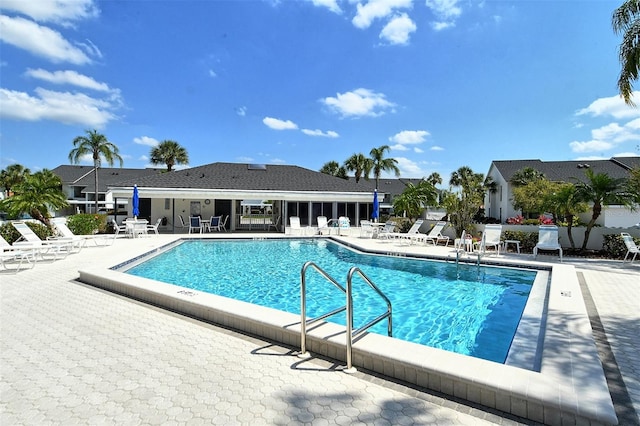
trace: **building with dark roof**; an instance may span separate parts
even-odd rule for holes
[[[58,212],[58,214],[87,213],[95,211],[95,168],[92,166],[80,165],[60,165],[51,171],[62,179],[62,190],[66,194],[70,207],[68,211],[64,211]],[[101,168],[96,169],[98,170],[98,194],[99,208],[107,210],[114,209],[114,201],[108,194],[108,187],[121,181],[140,178],[144,176],[162,173],[163,169],[148,168],[144,169],[120,168]],[[120,205],[121,210],[127,207],[124,205]]]
[[[109,185],[107,195],[115,201],[131,199],[134,185],[138,187],[140,199],[140,216],[153,222],[159,218],[166,218],[167,226],[173,228],[181,226],[180,216],[187,224],[188,217],[199,215],[204,218],[212,216],[229,216],[227,227],[234,230],[245,229],[268,229],[276,223],[283,224],[289,216],[298,216],[302,226],[316,225],[317,216],[325,216],[329,218],[348,217],[354,227],[362,220],[371,218],[374,186],[370,182],[347,180],[300,167],[287,165],[258,165],[234,163],[213,163],[201,166],[165,173],[157,173],[123,179]]]
[[[543,161],[535,159],[525,160],[513,160],[493,161],[487,174],[496,183],[497,191],[487,195],[485,201],[485,208],[486,216],[498,219],[502,222],[521,213],[513,208],[513,187],[510,182],[515,173],[527,167],[532,168],[540,172],[549,180],[555,182],[566,182],[573,183],[578,181],[587,182],[585,170],[592,170],[595,174],[604,173],[613,178],[628,178],[630,170],[640,167],[640,157],[614,157],[607,160],[557,161]],[[640,215],[638,211],[634,212],[620,206],[610,206],[604,210],[600,220],[600,225],[611,227],[628,227],[640,222]]]

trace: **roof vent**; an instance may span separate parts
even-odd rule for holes
[[[586,168],[590,168],[590,165],[588,164],[584,164],[583,167]]]
[[[266,165],[264,164],[248,164],[248,170],[266,170]]]
[[[580,169],[584,167],[583,164],[579,163],[581,164],[577,164],[577,168],[579,168]]]
[[[202,173],[200,177],[203,178],[205,177],[205,173]]]

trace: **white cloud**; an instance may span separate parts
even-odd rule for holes
[[[237,107],[236,110],[237,115],[242,116],[242,117],[246,116],[247,108],[246,106],[240,106],[242,107]]]
[[[133,142],[137,144],[142,145],[153,147],[157,146],[160,142],[154,138],[146,136],[143,136],[139,137],[134,137]]]
[[[289,120],[286,121],[270,117],[266,117],[263,119],[263,123],[270,128],[276,130],[293,130],[299,128],[296,124]]]
[[[607,141],[617,144],[632,140],[640,140],[640,117],[627,123],[623,126],[621,126],[617,123],[612,123],[591,131],[592,137],[594,140]]]
[[[407,151],[410,149],[405,146],[406,145],[400,144],[394,144],[396,145],[391,145],[390,148],[393,151]]]
[[[4,15],[0,15],[0,40],[16,47],[27,51],[34,55],[47,59],[55,63],[67,62],[78,65],[90,63],[91,59],[80,49],[74,46],[70,43],[58,32],[47,27],[41,26],[32,21],[17,17],[13,18]]]
[[[385,40],[391,44],[407,44],[411,33],[415,32],[417,28],[416,24],[411,20],[407,14],[404,13],[394,17],[387,23],[381,32],[379,37]]]
[[[285,160],[277,158],[274,158],[270,160],[270,163],[275,164],[286,164],[287,162]]]
[[[50,72],[42,69],[28,69],[25,73],[26,76],[34,78],[56,84],[67,84],[75,86],[94,90],[104,92],[110,92],[112,91],[106,83],[98,82],[92,78],[70,70]]]
[[[337,3],[337,0],[311,0],[314,6],[320,7],[324,7],[337,14],[341,14],[343,12]]]
[[[118,118],[110,111],[120,106],[109,100],[93,98],[84,94],[78,94],[52,91],[41,88],[34,89],[37,96],[32,96],[26,93],[0,88],[0,103],[3,107],[0,111],[0,117],[22,121],[32,121],[49,120],[56,121],[66,124],[74,124],[98,128],[103,128],[108,122]]]
[[[400,132],[389,138],[390,141],[400,144],[419,144],[424,142],[426,138],[430,135],[429,132],[422,130],[405,130]]]
[[[380,93],[376,93],[368,89],[360,88],[350,92],[339,93],[334,97],[328,97],[321,100],[321,102],[335,112],[344,117],[380,116],[384,114],[386,110],[391,109],[393,112],[394,103],[387,101],[385,95]]]
[[[614,157],[637,157],[639,153],[635,152],[620,152],[622,153],[617,153],[611,156]]]
[[[407,178],[420,178],[428,175],[428,173],[420,167],[420,165],[414,161],[404,157],[393,157],[396,159],[398,168],[400,169],[401,176]],[[389,174],[386,178],[395,177],[393,174]]]
[[[444,151],[444,148],[439,146],[433,146],[429,149],[432,151]]]
[[[422,153],[424,153],[424,150],[420,149],[422,148],[415,147],[413,148],[414,152],[415,152],[419,154]]]
[[[364,4],[358,2],[356,15],[352,21],[353,25],[360,29],[364,29],[369,27],[375,19],[383,19],[393,14],[395,10],[401,9],[412,8],[412,0],[370,0]]]
[[[324,132],[321,130],[317,129],[313,130],[309,129],[302,129],[301,131],[305,134],[311,136],[317,136],[333,138],[338,138],[339,134],[338,133],[334,131],[330,131]]]
[[[608,142],[603,141],[599,140],[593,140],[585,142],[574,141],[569,144],[573,152],[581,153],[599,151],[603,151],[611,149],[614,145]]]
[[[640,117],[640,109],[632,107],[627,105],[619,95],[606,98],[600,98],[591,103],[588,107],[581,109],[576,112],[577,116],[585,115],[596,116],[610,116],[616,119],[627,119]],[[636,101],[640,99],[640,92],[636,91],[633,93],[633,97]]]
[[[456,19],[461,15],[462,11],[458,3],[458,0],[426,0],[425,4],[432,12],[437,19],[431,23],[433,29],[438,31],[455,26]]]
[[[241,157],[237,157],[236,160],[242,163],[252,163],[255,161],[254,158],[250,157],[242,156]]]
[[[75,0],[71,1],[57,0],[3,0],[0,4],[0,10],[8,10],[22,14],[30,17],[36,21],[43,22],[52,22],[68,26],[71,22],[81,20],[97,17],[99,14],[99,10],[93,0]]]

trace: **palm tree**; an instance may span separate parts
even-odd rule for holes
[[[458,235],[464,230],[471,231],[469,227],[482,205],[484,200],[484,195],[490,183],[484,177],[483,173],[474,173],[472,169],[467,166],[463,166],[451,174],[449,185],[454,188],[456,187],[460,188],[460,192],[449,191],[443,194],[443,203],[447,210],[450,220],[455,228]]]
[[[359,182],[362,176],[367,180],[372,166],[371,164],[371,160],[361,153],[357,153],[359,154],[354,154],[346,160],[343,166],[347,171],[353,171],[356,183],[360,183]]]
[[[443,181],[439,173],[435,172],[434,172],[430,174],[425,180],[430,183],[435,187],[437,185],[442,184]]]
[[[98,174],[98,170],[101,165],[101,158],[104,158],[109,165],[113,167],[115,160],[119,160],[120,166],[122,168],[123,160],[119,153],[118,147],[114,144],[108,141],[105,135],[99,133],[95,130],[86,130],[86,136],[78,136],[73,141],[74,148],[69,154],[69,159],[72,163],[77,164],[87,155],[91,155],[93,159],[94,167],[95,201],[95,208],[97,213],[99,203]]]
[[[325,163],[319,171],[324,174],[326,174],[344,179],[348,179],[347,172],[345,167],[339,165],[338,161],[330,161]]]
[[[167,167],[167,172],[171,172],[174,165],[187,164],[189,161],[187,152],[185,148],[179,145],[176,141],[170,140],[164,140],[156,146],[151,149],[150,156],[150,160],[152,164],[165,164]]]
[[[590,233],[602,211],[602,207],[613,204],[628,206],[632,206],[633,198],[629,192],[624,191],[627,183],[627,179],[621,178],[615,179],[604,173],[594,173],[592,169],[588,169],[584,172],[587,178],[586,182],[579,181],[575,183],[576,189],[576,199],[580,201],[592,203],[592,216],[586,227],[584,239],[581,249],[583,252],[586,248]]]
[[[530,183],[544,178],[545,177],[543,173],[531,167],[524,167],[513,174],[510,180],[510,182],[513,186],[518,187],[524,186]]]
[[[571,248],[574,249],[575,245],[574,240],[572,235],[572,231],[574,216],[580,213],[587,211],[588,207],[584,202],[580,202],[577,198],[577,189],[575,185],[566,183],[562,183],[553,194],[551,194],[547,203],[553,210],[556,217],[563,217],[567,224],[567,232]]]
[[[640,68],[640,0],[626,0],[622,5],[613,12],[612,19],[612,25],[613,29],[616,34],[622,34],[623,38],[619,48],[618,54],[622,69],[620,73],[617,85],[621,96],[627,105],[634,106],[632,98],[633,92],[633,86],[632,81],[638,80],[638,75]]]
[[[21,183],[25,178],[25,176],[30,174],[30,170],[19,164],[12,164],[5,169],[0,172],[0,178],[1,184],[4,189],[6,196],[9,196],[15,186]]]
[[[393,171],[396,177],[400,177],[400,171],[397,165],[397,160],[390,158],[384,158],[385,151],[391,150],[388,145],[384,145],[377,148],[373,148],[370,152],[371,160],[371,166],[370,170],[372,170],[374,176],[376,181],[376,190],[379,186],[379,180],[380,176],[383,171]]]
[[[62,190],[62,183],[60,178],[48,169],[44,169],[34,174],[26,175],[21,183],[17,184],[13,189],[14,195],[0,202],[0,209],[6,210],[12,217],[17,217],[23,213],[29,213],[33,218],[38,220],[48,226],[50,217],[49,208],[58,209],[68,206],[66,196]]]
[[[394,198],[393,203],[393,207],[396,214],[403,212],[411,219],[418,218],[426,207],[436,205],[438,193],[434,185],[426,180],[422,180],[416,186],[409,182],[402,194]]]

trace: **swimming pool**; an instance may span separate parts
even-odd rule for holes
[[[273,308],[296,314],[300,314],[300,270],[305,261],[311,260],[343,284],[349,268],[356,265],[390,298],[394,311],[393,317],[394,337],[408,341],[502,363],[506,357],[536,275],[536,271],[468,265],[457,265],[425,260],[360,254],[334,242],[315,239],[301,240],[230,241],[187,241],[126,271],[130,274]],[[307,277],[307,316],[313,317],[345,304],[344,295],[312,271]],[[359,327],[384,312],[384,302],[359,280],[354,281],[354,327]],[[386,322],[375,325],[372,331],[386,336]],[[340,324],[346,323],[343,315],[329,319]]]

